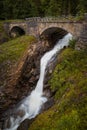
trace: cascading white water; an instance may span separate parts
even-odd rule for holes
[[[35,117],[39,112],[43,103],[44,103],[48,100],[47,99],[46,97],[43,97],[43,84],[45,73],[45,72],[47,65],[56,53],[57,54],[64,46],[68,46],[70,38],[71,39],[72,39],[72,35],[70,34],[66,34],[68,35],[64,36],[64,38],[58,41],[58,42],[51,51],[47,52],[41,59],[40,68],[40,77],[37,83],[36,87],[31,93],[23,102],[18,109],[18,111],[23,110],[25,114],[22,117],[18,116],[17,116],[16,120],[14,117],[10,117],[10,120],[11,124],[10,128],[4,130],[16,130],[22,121],[23,121],[27,118],[30,119]]]

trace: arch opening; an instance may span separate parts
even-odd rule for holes
[[[26,34],[25,33],[25,32],[21,27],[15,26],[11,29],[10,33],[9,33],[12,38],[18,37]]]
[[[61,28],[55,27],[51,27],[46,29],[41,33],[40,38],[44,40],[48,40],[49,43],[53,45],[54,44],[60,39],[64,37],[68,32],[65,30]]]

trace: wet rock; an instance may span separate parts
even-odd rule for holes
[[[44,83],[46,84],[43,86],[44,90],[48,89],[49,87],[50,89],[50,84],[49,86],[48,81]]]
[[[16,119],[17,116],[22,117],[25,115],[25,114],[24,110],[18,110],[15,114],[16,115],[14,115]]]
[[[47,96],[45,97],[50,98],[51,96],[51,92],[50,87],[47,87],[50,85],[47,85],[43,93],[43,96]]]
[[[10,128],[11,124],[10,122],[10,118],[6,120],[5,121],[3,128],[3,129]]]
[[[55,103],[53,98],[49,99],[46,103],[44,103],[41,109],[40,113],[48,109],[54,105],[54,103]]]
[[[24,120],[18,128],[17,130],[28,130],[29,128],[29,127],[34,120],[35,119],[28,120],[30,119],[25,119],[27,120]]]
[[[3,122],[0,122],[0,130],[2,130],[2,126]]]

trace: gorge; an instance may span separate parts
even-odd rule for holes
[[[66,45],[67,47],[69,43],[69,39],[70,41],[72,39],[72,35],[70,34],[66,34],[68,35],[64,36],[64,38],[59,40],[52,50],[44,54],[45,55],[41,58],[40,67],[40,75],[39,79],[35,88],[28,97],[26,97],[20,105],[15,112],[16,113],[18,113],[18,111],[22,111],[23,113],[22,117],[21,117],[18,115],[15,119],[15,115],[10,117],[10,128],[6,128],[5,130],[16,130],[22,121],[23,121],[27,118],[30,119],[34,118],[38,113],[39,115],[39,112],[44,102],[45,103],[47,101],[47,97],[43,96],[43,86],[44,78],[46,69],[48,62],[49,64],[51,60],[55,58],[54,57],[61,51],[59,50],[63,49]]]
[[[87,1],[85,0],[24,0],[18,0],[14,1],[10,0],[1,0],[0,3],[0,60],[0,130],[87,130]]]

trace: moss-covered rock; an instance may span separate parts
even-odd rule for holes
[[[35,120],[31,125],[29,128],[29,130],[86,130],[87,128],[87,122],[86,124],[87,118],[87,77],[87,50],[83,50],[79,51],[70,48],[64,49],[58,57],[58,63],[55,69],[51,79],[49,82],[50,86],[51,86],[51,90],[56,90],[55,99],[55,105],[48,110],[37,116]]]

